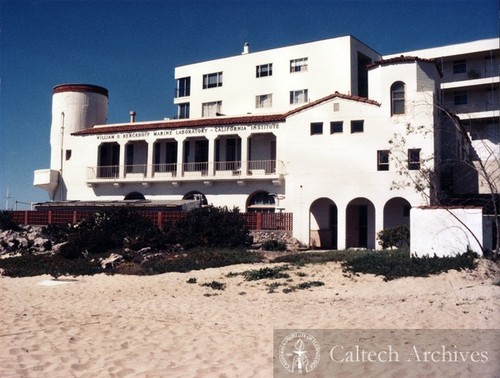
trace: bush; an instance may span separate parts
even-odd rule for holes
[[[378,238],[380,239],[379,242],[383,249],[395,248],[399,249],[404,248],[408,248],[410,244],[410,229],[406,226],[401,225],[393,228],[384,229],[377,234]]]
[[[258,270],[254,270],[246,271],[242,273],[246,281],[251,281],[265,279],[273,279],[288,278],[291,276],[287,273],[282,272],[290,269],[287,265],[283,265],[285,266],[280,266],[272,268],[265,267]]]
[[[232,210],[210,206],[193,210],[187,213],[185,217],[170,225],[167,234],[170,240],[179,243],[186,249],[197,247],[228,248],[233,248],[248,245],[250,234],[244,218],[236,207]]]
[[[0,210],[0,230],[12,230],[16,231],[19,230],[19,225],[14,222],[13,221],[13,213],[10,211],[4,210]]]
[[[377,253],[374,252],[358,257],[342,263],[344,271],[349,271],[355,273],[366,273],[384,276],[385,281],[403,277],[426,277],[432,274],[437,274],[451,270],[474,269],[476,265],[475,259],[477,255],[470,253],[466,253],[452,257],[418,257],[387,252]]]
[[[96,259],[92,261],[84,258],[70,260],[58,255],[21,255],[23,256],[0,259],[0,267],[4,270],[3,275],[11,277],[27,277],[48,274],[56,278],[60,276],[68,275],[73,276],[98,274],[104,272]]]
[[[93,254],[105,253],[110,250],[115,249],[128,248],[132,250],[137,250],[145,247],[160,248],[164,247],[167,242],[164,233],[148,219],[138,215],[136,212],[125,209],[112,212],[99,213],[92,215],[70,229],[68,239],[70,245],[66,248],[73,249],[68,257],[75,257],[86,252]]]

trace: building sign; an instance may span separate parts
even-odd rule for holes
[[[152,136],[157,137],[183,135],[205,135],[211,132],[214,132],[218,134],[232,133],[236,132],[259,131],[265,132],[271,130],[277,130],[281,126],[277,123],[273,123],[271,124],[257,124],[241,125],[227,126],[205,127],[183,128],[167,130],[169,129],[154,131],[145,131],[126,133],[105,134],[95,136],[99,140],[104,140],[137,139],[137,138],[144,139]]]

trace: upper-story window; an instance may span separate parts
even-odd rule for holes
[[[294,59],[290,61],[290,71],[291,73],[296,72],[300,72],[307,71],[308,69],[308,58],[306,57],[307,58]]]
[[[290,91],[290,104],[299,104],[306,103],[308,100],[308,90],[306,89],[301,89],[303,90],[298,90]]]
[[[388,171],[389,169],[389,151],[387,150],[381,150],[377,151],[377,170],[380,171]]]
[[[257,95],[256,98],[256,108],[268,108],[272,107],[272,94],[265,94],[263,95]]]
[[[177,81],[177,97],[185,97],[190,96],[190,77],[185,77],[183,78],[179,78]]]
[[[391,89],[391,115],[400,114],[405,114],[405,84],[399,81],[392,84]]]
[[[364,121],[362,120],[352,120],[351,123],[351,133],[360,133],[364,132]]]
[[[265,64],[257,66],[256,67],[256,76],[257,78],[262,77],[272,76],[272,63],[267,63],[269,64]]]
[[[190,114],[190,103],[181,103],[183,104],[178,104],[178,118],[181,119],[185,119],[189,118]]]
[[[467,69],[466,60],[456,60],[458,61],[453,61],[453,74],[458,74],[465,73]]]
[[[222,106],[222,101],[216,101],[212,102],[202,103],[202,117],[214,117],[218,115],[220,115]]]
[[[314,122],[310,124],[310,135],[319,135],[323,134],[323,122]]]
[[[330,122],[330,134],[341,133],[343,132],[343,121],[334,121]]]
[[[419,170],[420,168],[420,155],[421,149],[408,149],[408,169],[411,170]]]
[[[222,86],[223,73],[222,72],[219,72],[215,73],[207,74],[203,75],[203,89],[218,87]]]

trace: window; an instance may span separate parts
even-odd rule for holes
[[[185,97],[190,96],[190,77],[185,77],[177,80],[177,97]]]
[[[256,67],[256,76],[257,78],[262,77],[272,76],[272,63],[268,63],[270,64],[265,64],[257,66]]]
[[[247,201],[247,212],[275,212],[275,195],[271,195],[271,194],[265,191],[258,191],[249,197]]]
[[[421,149],[409,149],[408,152],[408,169],[411,170],[416,170],[420,169],[420,153]]]
[[[290,73],[296,72],[300,72],[307,71],[308,69],[308,59],[307,57],[305,58],[295,59],[290,61]]]
[[[202,103],[202,117],[214,117],[221,113],[222,101],[216,101],[212,102]]]
[[[343,121],[335,121],[330,123],[330,134],[338,133],[342,133],[343,131]]]
[[[391,115],[400,114],[405,114],[405,84],[402,82],[395,82],[391,87]]]
[[[389,169],[389,151],[387,150],[381,150],[377,151],[377,170],[380,171],[388,171]]]
[[[181,103],[183,104],[178,104],[178,118],[181,119],[189,118],[190,114],[190,103]]]
[[[364,130],[364,121],[362,120],[353,120],[355,121],[351,121],[351,133],[362,133]]]
[[[72,155],[72,150],[66,150],[65,153],[65,160],[70,160]]]
[[[264,95],[257,95],[256,98],[256,108],[268,108],[272,107],[272,94],[266,94]]]
[[[466,71],[466,60],[458,60],[453,62],[453,74],[458,74],[465,73]]]
[[[207,74],[203,75],[203,89],[218,87],[222,86],[222,79],[223,77],[222,72],[217,72],[219,73],[215,73]]]
[[[333,111],[336,112],[340,111],[340,103],[336,102],[337,103],[333,103]]]
[[[465,105],[468,103],[467,92],[465,91],[454,92],[454,105]]]
[[[323,134],[323,123],[321,122],[314,122],[310,124],[310,135],[318,135]]]
[[[304,89],[300,90],[290,91],[290,104],[297,104],[306,103],[308,100],[308,91],[307,89]]]

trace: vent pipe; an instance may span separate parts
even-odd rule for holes
[[[243,51],[242,54],[248,54],[249,52],[249,43],[247,42],[245,42],[243,47]]]
[[[130,111],[130,123],[134,123],[136,119],[136,112],[134,111]]]

